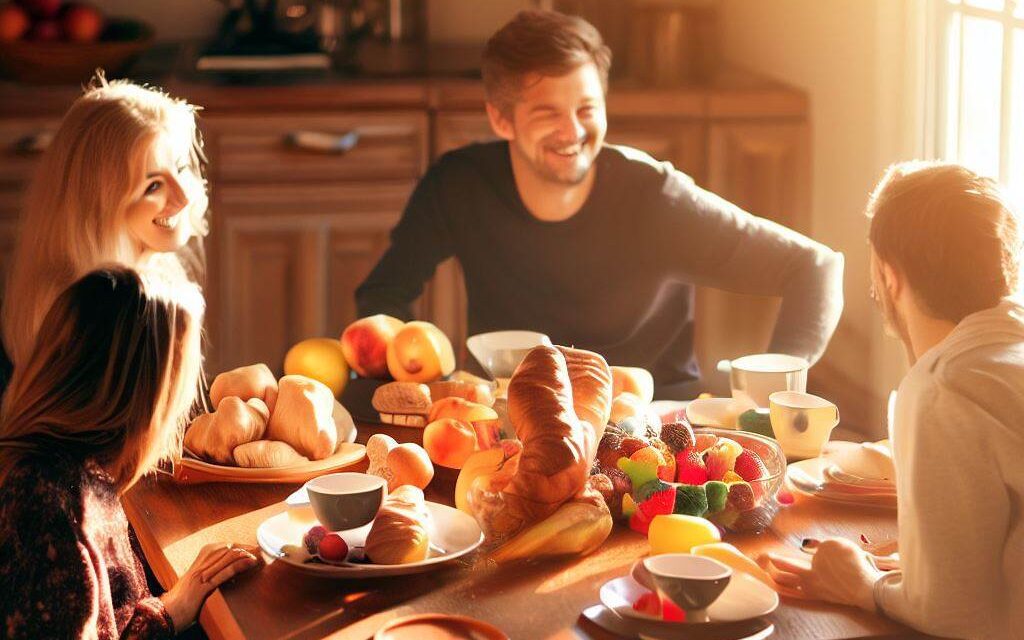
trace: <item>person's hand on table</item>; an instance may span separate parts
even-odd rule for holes
[[[260,562],[253,548],[242,545],[222,544],[209,544],[202,548],[193,564],[181,577],[175,585],[160,597],[174,624],[175,632],[179,633],[190,626],[195,621],[206,598],[218,587],[235,576],[255,566]]]
[[[810,561],[771,553],[766,555],[770,573],[780,585],[796,590],[808,599],[817,599],[842,604],[856,606],[869,611],[875,611],[873,591],[874,583],[885,574],[876,567],[870,554],[851,541],[839,538],[822,540],[818,545]]]

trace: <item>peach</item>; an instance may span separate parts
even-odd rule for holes
[[[390,344],[404,323],[396,318],[383,314],[377,314],[356,320],[345,329],[341,337],[341,344],[346,360],[359,376],[366,378],[385,378],[389,376],[387,353]]]
[[[466,400],[459,397],[451,396],[436,401],[431,406],[428,418],[428,423],[444,418],[451,418],[460,420],[467,423],[489,420],[498,420],[498,413],[493,409],[484,405]]]
[[[396,380],[426,383],[435,381],[451,373],[455,367],[455,359],[451,343],[445,334],[432,324],[421,321],[412,321],[404,325],[397,333],[387,348],[387,366],[391,374]]]
[[[648,404],[653,400],[654,382],[652,374],[645,369],[637,367],[611,366],[613,382],[613,398],[624,392],[628,392],[637,396],[644,404]]]
[[[459,420],[446,418],[429,423],[423,433],[423,446],[432,461],[437,464],[448,468],[461,469],[466,460],[477,449],[477,438],[474,429],[468,424]]]

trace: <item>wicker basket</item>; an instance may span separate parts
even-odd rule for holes
[[[137,37],[129,40],[101,40],[94,43],[18,41],[0,43],[0,62],[7,75],[20,82],[34,84],[83,83],[89,79],[97,68],[104,69],[108,75],[116,75],[125,69],[144,51],[153,44],[154,30],[146,24],[137,27]]]

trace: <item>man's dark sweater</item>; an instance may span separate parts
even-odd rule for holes
[[[440,262],[454,254],[463,266],[468,300],[468,333],[525,328],[546,333],[553,342],[598,351],[612,364],[645,367],[654,375],[658,398],[692,398],[700,376],[694,355],[694,285],[705,285],[735,292],[783,297],[770,350],[816,360],[824,350],[842,311],[842,255],[780,225],[753,216],[695,185],[688,176],[633,149],[607,145],[597,157],[595,186],[581,210],[563,222],[543,222],[531,215],[521,200],[514,181],[507,142],[470,145],[446,154],[433,165],[415,190],[400,221],[391,234],[391,246],[356,293],[360,317],[381,312],[408,320],[411,306]]]

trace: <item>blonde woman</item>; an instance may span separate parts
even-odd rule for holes
[[[100,74],[70,108],[44,154],[24,200],[18,246],[13,259],[2,308],[2,343],[15,369],[28,357],[42,319],[57,295],[75,280],[101,265],[114,262],[182,278],[201,280],[201,236],[206,234],[207,197],[202,173],[204,160],[195,114],[196,108],[156,90],[123,81],[108,82]]]
[[[258,563],[251,551],[226,545],[204,547],[194,564],[169,591],[155,599],[148,590],[141,560],[128,537],[128,524],[118,498],[142,476],[152,471],[160,460],[181,453],[181,428],[196,398],[201,361],[200,338],[202,299],[198,287],[161,283],[123,267],[110,267],[85,275],[58,297],[40,325],[36,347],[20,362],[5,396],[0,424],[0,595],[0,635],[11,638],[167,638],[191,625],[207,595],[225,581]]]

